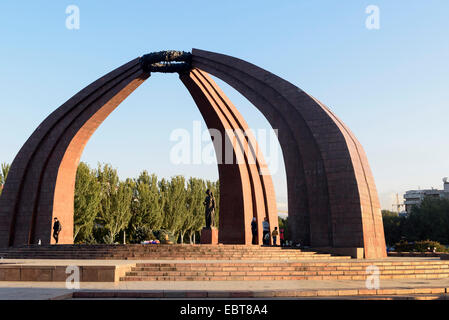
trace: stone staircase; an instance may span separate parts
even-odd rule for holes
[[[335,262],[331,261],[321,262],[306,261],[300,262],[276,262],[272,261],[258,262],[231,262],[199,263],[183,263],[179,262],[167,263],[139,263],[123,276],[120,281],[229,281],[264,280],[365,280],[370,273],[366,271],[368,266],[375,265],[379,270],[381,279],[433,279],[449,277],[449,262],[439,261],[368,261],[353,260],[344,262]]]
[[[35,273],[52,272],[58,274],[61,262],[55,268],[52,260],[116,260],[107,263],[124,264],[118,260],[128,260],[126,269],[117,274],[112,270],[114,266],[101,266],[101,262],[97,262],[93,272],[89,271],[90,265],[82,266],[83,272],[88,282],[90,272],[99,273],[95,268],[111,269],[114,274],[111,281],[233,281],[260,280],[367,280],[367,267],[374,265],[379,269],[380,279],[434,279],[449,278],[449,260],[440,260],[436,258],[391,258],[379,260],[359,260],[344,256],[336,256],[295,248],[242,245],[52,245],[46,246],[27,246],[0,250],[0,258],[9,259],[49,259],[35,266],[17,266],[22,276],[33,268]],[[105,278],[97,275],[97,280]],[[10,269],[14,267],[2,266]]]
[[[249,260],[253,261],[258,260],[262,261],[283,260],[346,260],[351,258],[348,256],[334,256],[330,254],[324,254],[311,251],[306,251],[295,248],[285,248],[275,247],[236,245],[88,245],[49,245],[47,246],[27,246],[0,250],[0,257],[7,259],[65,259],[76,260],[80,259],[109,260]]]

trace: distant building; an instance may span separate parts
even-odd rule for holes
[[[425,197],[440,198],[445,198],[449,199],[449,185],[448,178],[443,178],[443,189],[441,190],[436,189],[412,190],[407,191],[404,195],[404,199],[405,211],[409,214],[413,205],[419,205]]]

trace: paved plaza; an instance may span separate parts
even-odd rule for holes
[[[330,298],[368,298],[388,296],[405,297],[412,295],[438,296],[443,297],[449,290],[449,277],[439,279],[396,279],[380,280],[378,290],[367,290],[366,280],[300,280],[226,281],[128,281],[94,282],[79,282],[79,289],[68,289],[65,281],[0,281],[0,299],[5,300],[38,299],[69,299],[73,297],[96,298],[122,298],[126,297],[135,298],[258,298],[317,298],[321,299]],[[35,267],[50,266],[80,266],[103,267],[134,265],[138,263],[172,263],[173,260],[62,260],[2,259],[0,263],[0,269],[9,266]],[[379,262],[402,262],[421,261],[438,262],[439,258],[395,258],[376,260],[361,260],[365,262],[369,262],[374,265]],[[191,260],[180,260],[175,263],[187,264],[203,263],[205,261]],[[207,263],[220,263],[220,260],[208,260]],[[228,261],[237,264],[245,261]]]
[[[324,291],[366,289],[365,281],[347,280],[335,280],[331,281],[317,280],[292,280],[288,281],[217,281],[212,284],[207,281],[185,281],[143,282],[139,281],[111,283],[103,282],[90,282],[80,283],[80,290],[67,289],[65,282],[0,282],[0,300],[34,300],[66,298],[68,294],[79,291],[134,291],[142,292],[146,291],[159,292],[178,292],[178,297],[182,297],[180,291],[221,292],[224,298],[227,292],[241,293],[247,291],[257,292],[261,298],[264,292],[266,297],[276,297],[276,292],[282,293],[277,298],[289,297],[288,293],[294,293],[298,291],[316,292],[322,294],[316,298],[326,298]],[[449,288],[449,279],[409,280],[383,280],[380,285],[381,290],[392,290],[429,288]],[[433,291],[439,294],[440,291]],[[428,291],[422,293],[432,293]]]

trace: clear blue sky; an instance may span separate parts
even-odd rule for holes
[[[441,187],[441,178],[449,175],[448,121],[449,117],[449,1],[377,1],[194,1],[11,1],[2,0],[0,4],[0,136],[0,162],[11,162],[22,145],[39,123],[56,108],[92,81],[133,58],[149,52],[169,49],[188,50],[199,48],[232,55],[254,63],[288,80],[327,104],[352,130],[365,148],[372,168],[383,208],[391,209],[392,195],[416,188]],[[136,176],[143,168],[166,178],[176,174],[216,179],[218,175],[215,165],[174,165],[169,163],[169,152],[174,143],[169,141],[170,132],[179,127],[192,131],[192,121],[202,119],[187,91],[175,75],[155,74],[126,100],[105,122],[90,140],[82,159],[94,166],[99,162],[107,162],[118,168],[121,176]],[[219,82],[253,129],[269,128],[268,123],[252,105],[226,85]],[[367,30],[365,8],[372,4],[380,8],[380,30]],[[74,4],[80,8],[80,30],[66,29],[66,6]],[[281,169],[274,178],[279,203],[286,203],[285,173]]]

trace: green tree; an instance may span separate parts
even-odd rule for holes
[[[102,192],[101,207],[99,218],[99,221],[107,232],[107,235],[102,239],[107,243],[114,243],[116,236],[128,225],[131,218],[131,204],[133,192],[133,182],[130,178],[124,182],[120,182],[118,176],[117,171],[107,164],[102,169],[99,165],[97,172],[97,178],[101,185]]]
[[[403,228],[405,217],[401,217],[395,212],[387,210],[382,210],[382,215],[384,230],[386,244],[389,246],[393,246],[395,244],[400,241],[403,234],[402,230]]]
[[[159,190],[157,176],[153,174],[150,176],[147,171],[143,171],[135,181],[133,192],[133,196],[131,204],[131,208],[132,216],[128,230],[130,234],[130,239],[140,241],[133,235],[139,230],[139,235],[145,228],[147,235],[149,230],[157,230],[161,228],[163,220],[163,214],[164,200]]]
[[[189,239],[189,243],[192,244],[195,233],[201,230],[205,223],[204,205],[203,205],[206,188],[205,183],[203,180],[195,178],[190,178],[187,183],[186,208],[186,217],[182,229],[181,235],[182,243],[186,232]]]
[[[430,240],[437,241],[444,244],[449,244],[449,199],[425,197],[419,206],[413,206],[409,215],[404,222],[404,226],[403,233],[408,241]]]
[[[159,184],[161,193],[166,201],[164,201],[164,217],[162,225],[162,228],[170,231],[178,237],[180,233],[183,224],[186,217],[186,199],[185,178],[182,176],[175,176],[171,178],[170,182],[164,179],[161,180]]]
[[[105,222],[104,226],[108,233],[109,237],[106,238],[108,243],[113,243],[115,238],[121,231],[125,229],[129,222],[131,215],[130,205],[132,197],[132,189],[130,181],[125,182],[120,182],[115,192],[111,193],[111,205],[109,209],[109,213],[103,217],[103,221]]]
[[[85,163],[81,162],[78,167],[76,177],[74,204],[74,241],[79,242],[87,240],[92,233],[95,219],[100,210],[101,194],[101,186],[95,175],[95,172]]]

